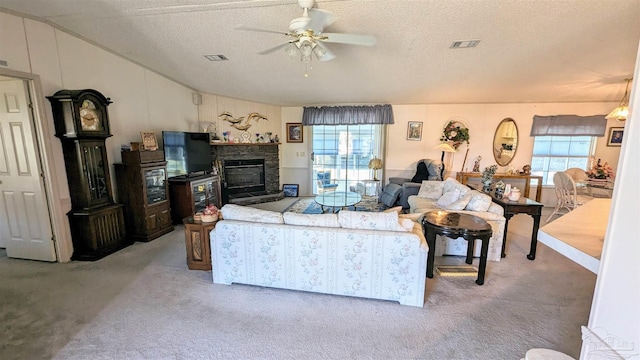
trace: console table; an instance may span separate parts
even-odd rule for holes
[[[497,180],[502,179],[512,179],[525,180],[525,186],[523,191],[523,195],[525,198],[529,198],[530,189],[531,185],[531,180],[537,180],[536,187],[536,194],[535,201],[539,203],[541,198],[542,184],[542,176],[536,175],[525,175],[513,174],[501,173],[497,173],[492,177]],[[456,178],[459,182],[466,185],[469,178],[481,178],[483,173],[477,172],[478,173],[471,172],[458,172]]]

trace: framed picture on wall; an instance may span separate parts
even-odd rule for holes
[[[609,130],[607,145],[608,146],[621,146],[622,140],[623,139],[624,127],[611,127]]]
[[[303,138],[302,123],[286,123],[286,128],[287,142],[292,143],[301,143],[303,142]]]
[[[299,191],[299,184],[283,184],[283,192],[285,197],[298,197]]]
[[[407,135],[407,140],[413,140],[420,141],[422,136],[422,134],[423,122],[411,121],[408,122]]]

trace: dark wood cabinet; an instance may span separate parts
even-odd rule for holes
[[[220,177],[217,175],[204,175],[195,177],[175,177],[169,178],[170,197],[172,206],[172,218],[174,224],[180,224],[184,218],[194,215],[197,212],[201,212],[207,205],[214,205],[219,208],[222,206],[221,199]]]
[[[150,241],[174,230],[171,219],[166,164],[162,151],[122,151],[123,164],[115,164],[116,177],[118,192],[118,198],[124,205],[124,216],[127,233],[130,238],[137,241]]]
[[[212,265],[210,247],[210,232],[214,229],[217,222],[208,222],[194,221],[193,217],[188,217],[183,219],[185,230],[185,241],[187,257],[187,265],[190,270],[212,270]]]
[[[99,92],[91,89],[83,90],[60,90],[51,96],[47,97],[51,104],[55,128],[55,136],[60,139],[63,151],[72,207],[68,215],[74,250],[72,260],[96,260],[131,244],[131,240],[127,238],[123,217],[123,206],[113,201],[108,159],[105,143],[110,134],[109,121],[107,108],[111,101]]]

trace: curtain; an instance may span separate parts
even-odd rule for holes
[[[362,106],[342,106],[330,107],[326,106],[320,107],[304,107],[302,122],[303,125],[352,125],[375,124],[394,124],[393,111],[391,105],[385,104],[386,105]]]
[[[582,116],[572,115],[539,116],[534,114],[530,136],[595,136],[602,137],[605,133],[607,121],[604,115]]]

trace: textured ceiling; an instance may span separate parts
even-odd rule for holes
[[[91,41],[200,92],[280,105],[315,105],[349,103],[380,103],[403,104],[606,101],[619,101],[624,93],[624,79],[632,75],[640,36],[640,1],[636,0],[423,0],[319,0],[314,7],[332,12],[339,18],[325,32],[368,34],[378,38],[374,47],[327,44],[337,58],[326,62],[314,62],[308,78],[304,78],[305,66],[298,60],[289,58],[283,50],[260,56],[256,53],[287,41],[285,35],[235,30],[238,24],[286,32],[291,20],[303,14],[296,0],[23,0],[0,0],[0,8],[46,21]],[[466,49],[449,49],[452,41],[480,39],[478,47]],[[211,62],[203,57],[207,54],[224,54],[229,61]]]

